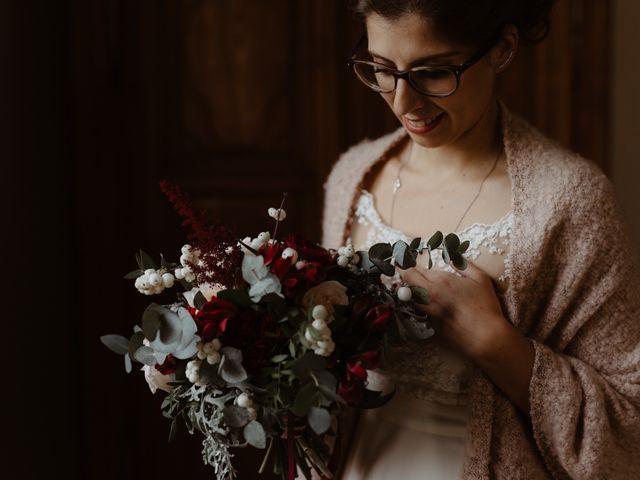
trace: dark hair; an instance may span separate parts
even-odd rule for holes
[[[542,40],[549,32],[549,12],[555,0],[355,0],[351,9],[364,22],[367,16],[374,13],[391,20],[397,19],[403,15],[416,13],[422,15],[429,24],[445,39],[453,43],[464,45],[483,45],[497,38],[505,26],[511,24],[518,29],[521,42],[525,44],[535,44]]]

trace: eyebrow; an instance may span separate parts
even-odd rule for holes
[[[442,59],[459,55],[461,53],[457,51],[449,51],[423,57],[416,59],[409,63],[409,68],[421,65],[427,63],[431,63],[436,60]],[[368,52],[371,56],[385,61],[395,65],[393,61],[373,52],[369,51]]]

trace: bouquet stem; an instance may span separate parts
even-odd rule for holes
[[[287,427],[287,432],[288,454],[288,480],[295,480],[296,472],[295,454],[294,449],[295,447],[294,442],[293,429],[290,423]]]

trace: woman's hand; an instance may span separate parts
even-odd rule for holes
[[[491,278],[469,261],[468,268],[463,271],[458,270],[460,276],[442,271],[428,270],[421,266],[400,272],[403,280],[409,284],[427,288],[430,300],[430,305],[418,305],[419,310],[431,317],[435,333],[433,340],[472,359],[522,412],[528,415],[530,410],[529,397],[529,388],[535,356],[533,345],[504,317]]]
[[[439,270],[430,270],[420,266],[405,270],[399,270],[402,278],[408,285],[424,287],[429,293],[430,305],[418,305],[419,311],[430,317],[435,333],[433,340],[474,360],[483,354],[495,332],[509,323],[503,316],[491,277],[469,261],[465,271],[457,270],[459,275]]]

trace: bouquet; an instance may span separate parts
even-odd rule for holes
[[[213,467],[217,480],[235,479],[232,448],[251,446],[265,451],[260,473],[271,463],[274,472],[290,480],[300,471],[309,480],[312,469],[326,478],[333,478],[328,465],[333,419],[345,405],[360,408],[378,408],[394,395],[374,390],[368,382],[369,372],[384,363],[390,344],[429,338],[433,333],[427,318],[419,313],[416,305],[430,301],[424,288],[403,286],[397,279],[396,270],[415,266],[418,254],[426,253],[431,268],[431,252],[439,248],[446,261],[464,269],[468,242],[460,243],[458,237],[437,232],[425,243],[420,239],[376,244],[367,251],[355,251],[351,244],[334,250],[324,248],[291,232],[281,240],[276,237],[279,224],[287,217],[283,205],[267,209],[274,222],[274,231],[240,239],[220,222],[207,221],[204,212],[194,209],[188,197],[173,185],[161,181],[161,187],[189,228],[188,243],[182,247],[179,264],[160,256],[160,266],[142,249],[136,256],[138,268],[126,276],[143,295],[165,295],[174,289],[171,302],[149,304],[130,338],[106,334],[100,340],[113,351],[124,356],[126,372],[131,372],[133,361],[141,363],[151,391],[167,391],[161,407],[163,415],[171,420],[169,439],[173,437],[179,422],[192,434],[197,431],[203,436],[202,460]]]

